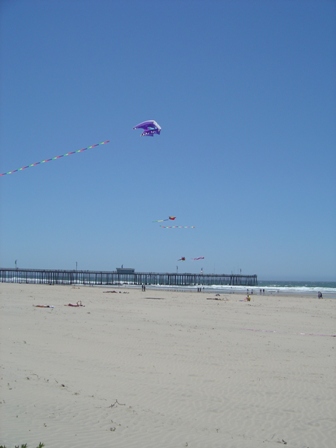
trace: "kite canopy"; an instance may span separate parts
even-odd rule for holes
[[[141,136],[149,136],[153,137],[155,133],[156,134],[159,135],[161,131],[161,128],[159,124],[154,120],[148,120],[143,122],[142,122],[132,128],[135,129],[143,129]]]

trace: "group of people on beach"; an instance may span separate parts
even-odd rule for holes
[[[82,304],[82,301],[78,301],[75,303],[69,303],[64,305],[64,306],[77,307],[84,307],[86,306]],[[34,307],[43,308],[54,308],[54,306],[52,305],[33,305]]]
[[[64,306],[75,307],[85,307],[85,305],[83,305],[81,300],[74,303],[69,303],[64,305]],[[43,308],[49,308],[53,309],[55,307],[52,305],[33,305],[34,307]],[[247,294],[245,299],[244,300],[244,301],[249,302],[251,301],[249,290],[247,290]],[[322,299],[323,297],[322,293],[319,290],[318,292],[318,299]],[[146,287],[143,283],[142,285],[142,290],[143,292],[146,291]],[[265,290],[260,290],[260,292],[263,291],[263,294]],[[251,294],[253,294],[253,290],[251,290]],[[199,288],[198,291],[201,290],[201,288]],[[218,296],[220,295],[218,294],[217,294]],[[117,291],[112,291],[115,292]]]

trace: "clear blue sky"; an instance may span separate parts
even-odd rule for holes
[[[1,0],[0,65],[1,78],[0,171],[5,172],[51,157],[107,140],[107,145],[0,178],[1,198],[1,267],[13,267],[16,259],[19,267],[51,268],[82,269],[112,270],[122,265],[141,271],[175,272],[177,265],[180,272],[232,273],[258,274],[259,279],[336,280],[336,2],[324,0],[208,0],[160,0],[153,2],[130,0]],[[140,132],[132,129],[138,122],[154,118],[162,127],[161,136],[140,139]],[[163,229],[151,221],[176,215],[175,225],[196,225],[195,229]],[[195,262],[190,258],[204,256],[204,261]],[[184,255],[187,262],[176,262]]]

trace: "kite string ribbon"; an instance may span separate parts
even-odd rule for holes
[[[105,141],[101,142],[78,150],[69,152],[62,155],[55,156],[55,157],[43,160],[39,162],[36,162],[31,164],[8,172],[2,173],[1,172],[0,177],[3,176],[15,173],[16,172],[22,171],[28,168],[36,166],[40,164],[45,163],[62,158],[63,157],[67,156],[86,151],[95,147],[109,143],[109,139]]]
[[[160,225],[161,228],[171,229],[176,228],[195,228],[195,226],[166,226]]]
[[[176,218],[175,216],[169,216],[168,218],[164,219],[156,220],[152,222],[162,222],[172,220],[174,221]]]

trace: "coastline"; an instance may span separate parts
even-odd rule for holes
[[[3,283],[1,287],[1,379],[3,392],[1,403],[1,442],[9,448],[20,443],[37,444],[41,441],[48,448],[93,446],[126,448],[163,446],[167,448],[188,447],[234,448],[273,447],[286,443],[290,448],[330,448],[335,438],[336,389],[334,380],[336,317],[335,301],[304,295],[253,295],[250,302],[244,302],[245,294],[203,290],[202,292],[154,288],[103,286],[58,286]],[[63,306],[80,300],[86,306],[77,308]],[[55,308],[40,309],[32,305],[45,304]]]
[[[266,298],[269,297],[285,297],[318,298],[318,291],[322,290],[323,298],[330,299],[336,299],[336,288],[326,288],[316,287],[312,288],[304,287],[298,287],[266,286],[247,286],[241,285],[237,286],[223,285],[214,285],[208,286],[198,285],[194,286],[158,285],[145,285],[147,290],[167,291],[189,293],[203,293],[210,294],[215,293],[231,295],[241,295],[246,296],[247,293],[256,297],[258,296]],[[141,289],[141,285],[123,284],[118,285],[90,285],[90,287],[97,288],[111,288],[137,290]],[[85,285],[76,285],[79,286],[85,287]]]

